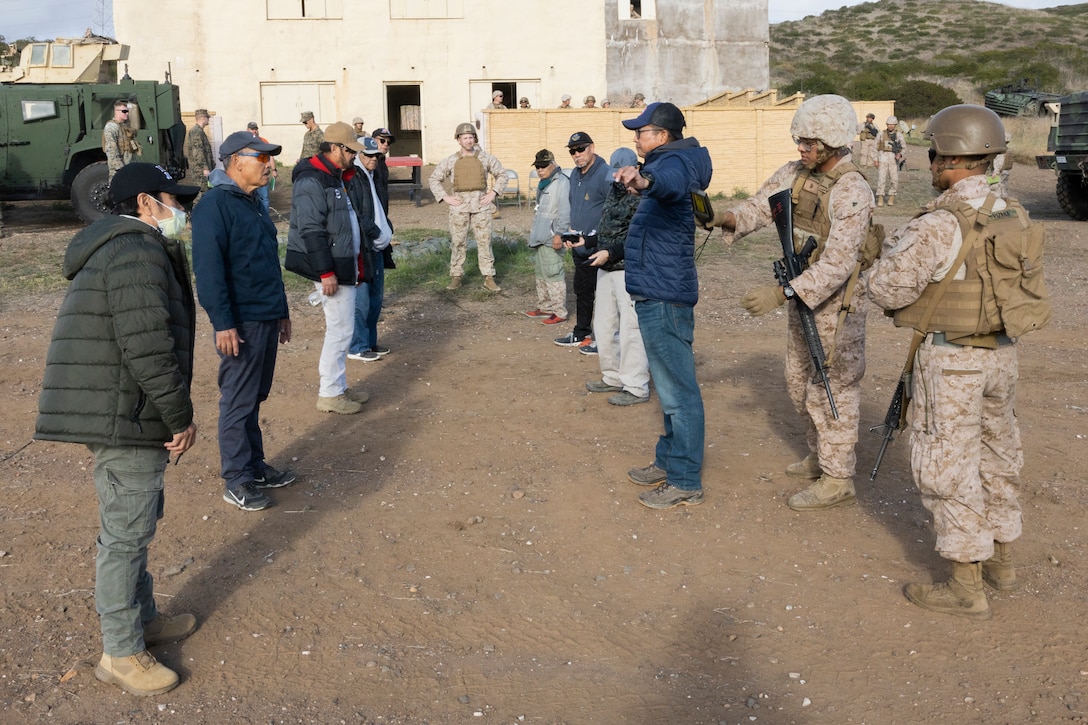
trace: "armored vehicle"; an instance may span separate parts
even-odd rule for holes
[[[1035,157],[1039,168],[1056,170],[1057,176],[1057,198],[1063,210],[1072,218],[1081,221],[1088,220],[1088,130],[1088,92],[1077,92],[1064,97],[1050,106],[1060,106],[1049,134],[1047,149],[1054,153]]]
[[[1058,101],[1059,95],[1041,91],[1031,88],[1025,79],[1017,83],[993,89],[985,93],[984,106],[1002,116],[1019,116],[1033,117],[1046,114],[1045,103]]]
[[[27,44],[15,66],[0,68],[0,200],[70,199],[81,220],[90,223],[107,213],[108,172],[101,131],[113,117],[114,102],[120,98],[130,103],[129,127],[142,150],[137,160],[160,164],[178,178],[184,177],[183,147],[185,130],[181,117],[178,87],[169,82],[137,81],[125,76],[118,81],[118,63],[128,59],[128,47],[107,38],[89,37]]]

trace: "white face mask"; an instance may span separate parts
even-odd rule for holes
[[[187,216],[186,212],[166,205],[151,195],[152,199],[161,206],[171,212],[171,218],[164,220],[160,220],[156,219],[160,231],[167,239],[177,239],[184,229],[187,221]]]

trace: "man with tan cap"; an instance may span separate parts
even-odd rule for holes
[[[356,172],[354,161],[356,154],[363,149],[349,124],[339,121],[326,128],[318,154],[300,161],[292,173],[292,208],[285,264],[286,269],[314,282],[316,299],[323,305],[326,322],[326,332],[319,363],[320,385],[317,407],[319,411],[341,414],[357,414],[368,397],[367,393],[350,391],[346,379],[346,359],[354,330],[355,296],[360,274],[361,236],[358,217],[350,202],[347,188]]]
[[[316,122],[312,111],[301,112],[300,121],[307,129],[304,138],[299,161],[309,158],[319,153],[320,147],[324,139],[322,131]]]
[[[429,187],[438,203],[445,202],[449,207],[451,239],[450,283],[446,290],[456,290],[462,285],[466,255],[468,228],[472,227],[477,242],[479,271],[484,277],[484,288],[491,292],[501,292],[501,288],[496,282],[494,260],[491,247],[492,213],[498,210],[493,201],[505,190],[508,178],[501,163],[494,157],[479,148],[476,130],[472,123],[462,123],[456,128],[455,137],[459,145],[458,151],[440,162],[429,177]],[[488,189],[488,177],[491,177],[492,188]]]
[[[203,191],[208,190],[208,178],[211,172],[216,166],[211,144],[204,129],[208,125],[210,118],[208,111],[202,108],[195,111],[195,125],[189,129],[185,140],[184,153],[188,163],[188,176]]]
[[[353,118],[352,123],[355,133],[357,137],[364,137],[368,135],[365,130],[364,125],[364,120],[361,116],[357,116]]]

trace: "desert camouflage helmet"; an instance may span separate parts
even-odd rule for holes
[[[472,123],[466,123],[462,123],[457,126],[454,137],[455,139],[464,134],[471,134],[475,137],[477,137],[477,133],[476,129]]]
[[[931,118],[924,133],[924,138],[931,140],[931,147],[941,156],[986,156],[1005,152],[1007,148],[1005,129],[998,115],[993,111],[982,106],[969,104],[961,104],[948,107],[940,111]]]
[[[849,101],[840,95],[826,94],[813,97],[803,102],[794,115],[790,130],[792,135],[797,138],[814,139],[821,141],[827,146],[834,149],[845,147],[850,144],[857,132],[855,111]]]

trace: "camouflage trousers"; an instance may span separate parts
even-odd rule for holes
[[[566,287],[563,252],[554,250],[548,242],[535,248],[534,261],[535,280],[538,299],[538,309],[552,313],[562,318],[568,318],[568,311],[565,304],[567,292]]]
[[[933,344],[929,335],[915,357],[910,443],[912,472],[924,506],[932,513],[936,535],[936,549],[943,558],[963,563],[986,560],[993,555],[993,541],[1010,542],[1020,537],[1023,521],[1017,494],[1019,473],[1023,463],[1020,434],[1014,408],[1018,366],[1015,344],[989,349]]]
[[[887,194],[895,196],[897,193],[899,174],[898,164],[894,154],[887,151],[878,153],[879,164],[876,191],[876,196],[883,196],[887,186]]]
[[[875,138],[860,141],[861,149],[859,166],[875,166],[876,156],[876,150],[877,142]]]
[[[847,315],[839,332],[829,373],[830,385],[839,415],[838,420],[833,417],[822,380],[814,377],[815,370],[810,357],[795,304],[790,301],[785,378],[791,400],[806,429],[806,437],[809,451],[816,453],[822,471],[833,478],[848,478],[854,475],[856,467],[855,445],[857,441],[860,416],[861,383],[865,370],[865,325],[869,302],[865,294],[855,296],[857,310]],[[825,352],[830,353],[842,294],[841,290],[817,308],[815,319]]]
[[[477,243],[479,271],[484,276],[495,276],[494,260],[491,245],[493,205],[479,211],[460,211],[457,207],[451,206],[449,215],[451,239],[450,277],[462,276],[466,255],[468,230],[471,227]]]

